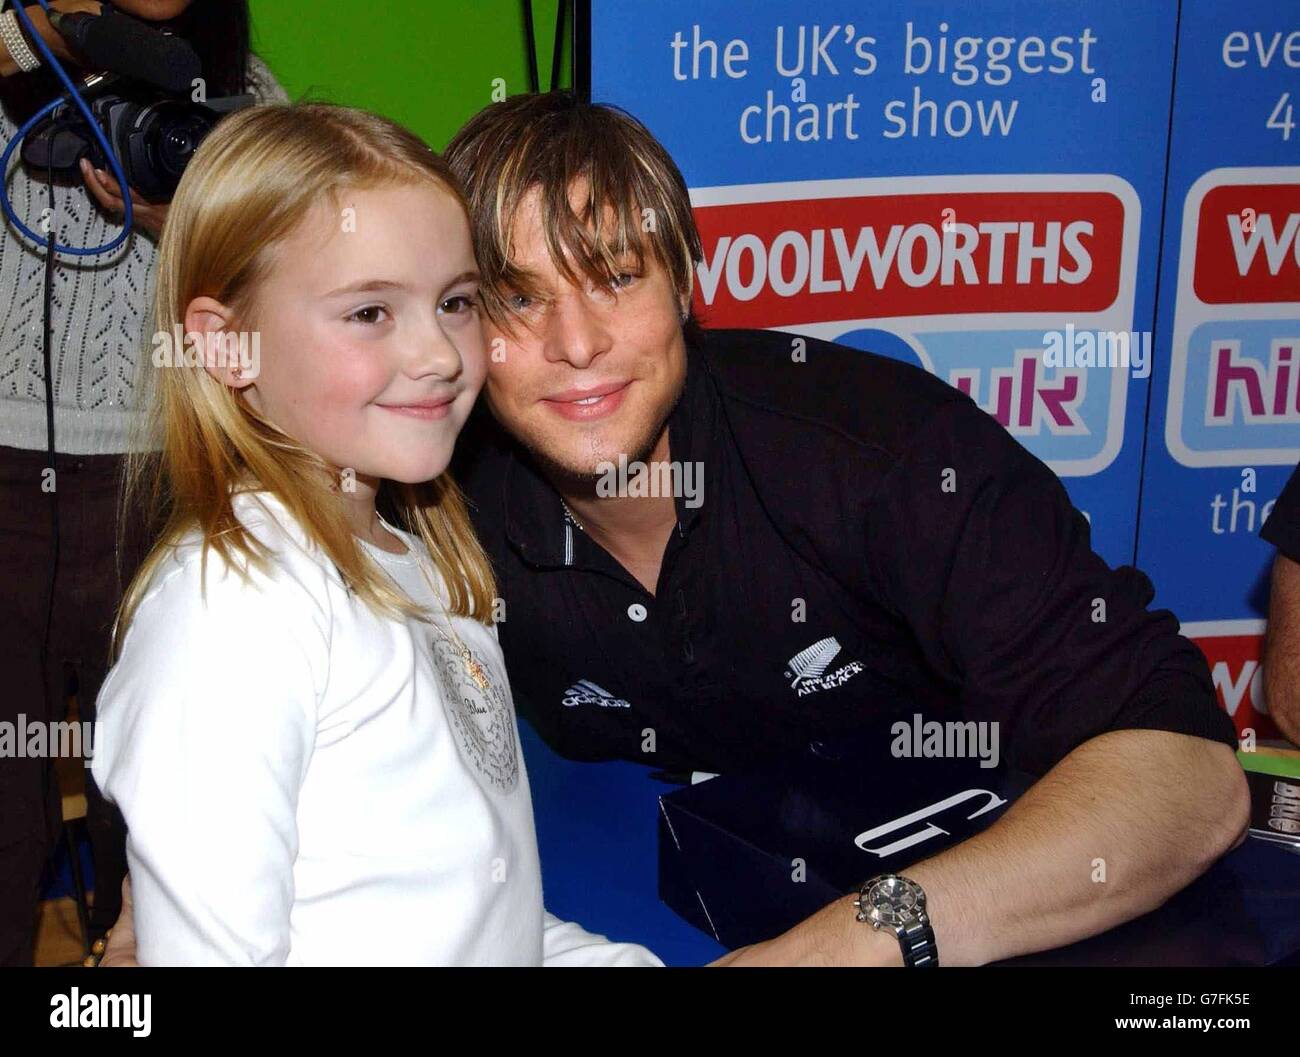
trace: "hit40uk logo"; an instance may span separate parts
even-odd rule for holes
[[[1166,433],[1167,446],[1176,461],[1188,466],[1292,465],[1300,460],[1300,167],[1221,168],[1204,174],[1189,190],[1183,214]]]
[[[775,328],[835,341],[914,362],[963,390],[1060,475],[1092,474],[1106,468],[1121,448],[1129,379],[1149,374],[1149,336],[1132,333],[1140,204],[1131,184],[1115,176],[1010,174],[832,180],[728,186],[691,191],[704,252],[696,274],[696,310],[711,326]]]

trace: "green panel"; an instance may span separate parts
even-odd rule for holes
[[[1245,770],[1270,774],[1282,777],[1300,778],[1300,759],[1293,755],[1273,754],[1264,748],[1254,752],[1237,751],[1238,759]]]
[[[310,98],[361,107],[398,120],[439,150],[471,115],[493,101],[494,87],[510,96],[529,90],[522,0],[382,0],[378,3],[358,3],[345,0],[250,0],[254,49],[268,63],[292,99]],[[534,0],[540,87],[548,89],[558,0]],[[560,88],[569,86],[567,45],[563,57]]]

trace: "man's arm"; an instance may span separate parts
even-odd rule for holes
[[[1285,736],[1294,743],[1300,744],[1300,565],[1279,551],[1275,558],[1272,573],[1269,615],[1264,653],[1264,678],[1269,713]]]
[[[1115,926],[1159,906],[1244,837],[1249,823],[1249,800],[1245,778],[1230,747],[1205,739],[1162,731],[1126,730],[1103,734],[1079,746],[1030,789],[989,829],[953,848],[903,871],[925,889],[941,965],[976,965],[1071,943]],[[831,964],[902,965],[898,939],[857,921],[851,893],[776,939],[732,953],[717,964]]]
[[[962,718],[993,727],[1010,767],[1041,777],[988,831],[904,871],[925,889],[941,964],[975,964],[1065,944],[1097,933],[1160,905],[1242,837],[1248,825],[1247,783],[1234,756],[1235,730],[1216,700],[1205,659],[1168,612],[1150,611],[1151,581],[1133,568],[1111,569],[1091,548],[1088,522],[1072,505],[1055,475],[970,402],[956,398],[930,415],[872,499],[863,589],[882,599],[907,622],[934,673],[958,689]],[[849,895],[783,936],[733,958],[902,962],[896,938],[855,920]]]
[[[1300,466],[1296,466],[1260,530],[1261,538],[1275,547],[1277,551],[1273,567],[1268,625],[1264,650],[1264,677],[1269,712],[1281,730],[1292,742],[1300,744],[1300,563]]]

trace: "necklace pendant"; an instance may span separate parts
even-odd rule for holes
[[[484,691],[488,690],[488,679],[482,664],[475,659],[467,647],[462,650],[462,659],[467,672],[480,690]]]

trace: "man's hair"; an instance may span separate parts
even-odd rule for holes
[[[630,252],[643,264],[647,249],[665,269],[677,294],[687,297],[692,289],[695,262],[703,256],[685,181],[667,151],[641,123],[617,106],[583,102],[567,91],[519,95],[491,105],[474,116],[451,140],[443,155],[467,191],[470,218],[482,277],[481,295],[485,312],[495,324],[510,329],[512,312],[505,298],[511,292],[530,295],[528,278],[510,260],[512,230],[521,200],[535,187],[539,189],[540,214],[548,251],[561,275],[575,284],[582,278],[605,285],[621,271],[616,259]],[[588,193],[576,212],[569,197],[575,181],[581,181]],[[684,324],[689,338],[699,332],[693,313]],[[612,213],[612,230],[607,223],[607,213]]]

